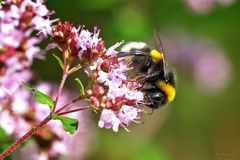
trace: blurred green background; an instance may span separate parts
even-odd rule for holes
[[[184,0],[141,0],[137,1],[119,0],[73,0],[69,1],[60,0],[56,1],[48,1],[48,7],[56,11],[56,16],[63,21],[67,20],[72,22],[77,25],[84,24],[90,31],[94,26],[98,26],[101,30],[101,36],[105,40],[108,47],[121,40],[130,41],[139,41],[152,42],[153,36],[153,28],[156,28],[163,35],[165,31],[174,33],[177,29],[183,30],[193,37],[205,37],[214,41],[222,48],[232,67],[232,71],[229,83],[223,89],[213,92],[203,92],[200,87],[195,84],[192,77],[188,73],[190,71],[175,67],[176,69],[178,80],[176,100],[166,108],[155,111],[153,115],[144,115],[144,124],[135,124],[129,127],[132,132],[128,133],[123,129],[116,134],[109,130],[96,128],[98,133],[96,138],[90,146],[86,159],[124,159],[128,160],[133,159],[143,160],[147,159],[158,160],[177,160],[181,159],[188,160],[224,160],[228,159],[235,160],[240,159],[240,108],[239,104],[240,88],[240,80],[239,71],[240,67],[239,58],[240,49],[239,45],[240,39],[240,3],[238,1],[228,6],[223,6],[216,4],[212,9],[205,13],[201,14],[195,12],[188,6]],[[49,70],[46,72],[52,72],[56,74],[56,70]],[[164,48],[167,52],[170,49]]]
[[[95,138],[91,144],[85,159],[112,159],[116,160],[121,159],[130,160],[134,159],[143,160],[147,159],[156,160],[178,160],[182,159],[187,160],[236,160],[240,159],[240,108],[239,104],[240,88],[240,76],[239,71],[240,67],[239,58],[240,49],[239,45],[240,39],[240,3],[237,1],[231,5],[225,6],[217,4],[210,10],[205,13],[197,13],[188,6],[184,0],[134,0],[130,1],[126,0],[76,0],[66,1],[62,0],[54,1],[47,1],[48,8],[56,11],[55,17],[59,17],[63,21],[70,21],[76,25],[83,24],[91,31],[94,26],[98,26],[101,30],[101,36],[105,41],[108,47],[121,40],[130,41],[143,41],[151,43],[153,39],[153,28],[156,28],[163,35],[169,33],[174,35],[176,31],[181,30],[193,37],[204,37],[213,41],[224,51],[224,55],[229,61],[231,68],[230,80],[224,88],[214,91],[203,91],[194,81],[191,68],[186,69],[182,69],[180,65],[171,64],[176,70],[178,79],[176,100],[165,108],[157,110],[151,115],[145,115],[143,120],[145,124],[133,124],[128,128],[132,131],[129,133],[122,129],[117,133],[104,129],[98,129],[96,120],[95,126],[97,133]],[[51,79],[57,81],[60,75],[60,70],[54,67],[51,63],[40,66],[38,61],[35,66],[44,81]],[[42,70],[42,67],[49,68],[49,64],[53,66],[51,70]],[[166,52],[171,49],[165,48]]]

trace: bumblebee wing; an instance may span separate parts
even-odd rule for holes
[[[160,38],[160,34],[155,28],[154,31],[154,36],[155,40],[154,38],[155,47],[157,50],[163,53],[163,58],[162,59],[163,63],[163,67],[164,75],[166,75],[166,65],[167,65],[165,61],[165,57],[164,54],[165,54],[164,50],[162,46],[163,46]]]
[[[164,52],[162,45],[162,43],[160,38],[160,34],[155,28],[154,30],[154,40],[155,46],[158,51]]]

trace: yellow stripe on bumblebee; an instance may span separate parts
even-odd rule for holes
[[[164,90],[164,92],[167,96],[168,102],[170,102],[174,100],[176,94],[176,90],[175,89],[171,84],[167,83],[164,81],[160,81],[156,84],[163,92]]]
[[[154,49],[152,50],[151,50],[150,54],[153,59],[157,61],[161,61],[163,58],[163,54],[160,52]]]

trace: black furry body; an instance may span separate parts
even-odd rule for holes
[[[144,100],[143,104],[153,109],[155,109],[159,108],[164,105],[168,102],[168,98],[166,93],[157,85],[160,81],[163,81],[167,83],[171,83],[175,88],[175,77],[173,72],[171,71],[166,72],[165,69],[164,64],[164,60],[158,61],[154,60],[149,53],[150,53],[152,49],[148,47],[145,47],[140,49],[134,48],[133,48],[128,52],[120,52],[118,53],[118,57],[132,56],[131,57],[131,64],[133,68],[133,72],[137,73],[136,74],[136,81],[140,82],[142,83],[142,87],[141,89],[144,94]]]

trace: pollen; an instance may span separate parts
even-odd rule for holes
[[[176,91],[174,87],[170,84],[163,81],[160,81],[158,85],[159,88],[163,90],[163,91],[167,96],[168,102],[170,102],[174,100],[176,93]]]
[[[160,52],[154,49],[154,50],[151,51],[150,54],[153,59],[157,61],[161,61],[163,57],[163,54]]]

